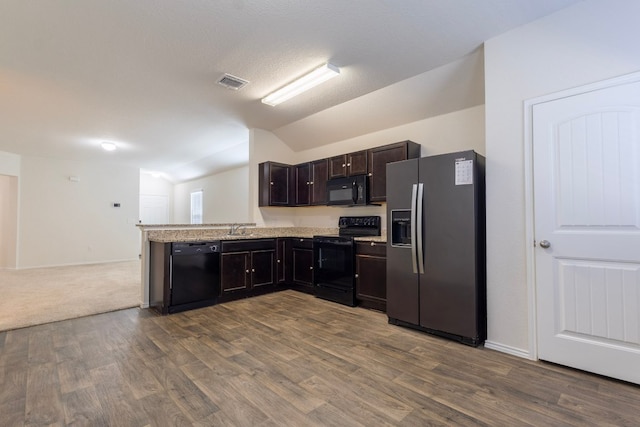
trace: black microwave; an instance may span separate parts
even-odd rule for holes
[[[350,176],[352,177],[336,178],[332,179],[327,182],[327,205],[346,205],[350,206],[363,205],[367,205],[369,202],[368,191],[368,177],[365,175]]]

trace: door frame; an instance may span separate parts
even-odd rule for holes
[[[640,81],[640,72],[635,72],[571,88],[534,98],[524,100],[524,174],[525,196],[525,240],[526,274],[529,332],[529,347],[528,358],[532,360],[539,360],[538,353],[537,305],[536,294],[536,267],[534,196],[533,155],[533,107],[538,104],[544,103],[599,90]]]

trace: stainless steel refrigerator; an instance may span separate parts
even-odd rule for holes
[[[472,150],[390,163],[387,168],[387,312],[389,323],[411,327],[476,346],[486,340],[486,294],[484,158]]]

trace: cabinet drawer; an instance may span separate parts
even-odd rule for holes
[[[381,242],[361,241],[357,241],[356,244],[356,254],[361,255],[368,255],[386,257],[386,243]]]
[[[222,252],[239,252],[243,251],[266,250],[270,249],[275,251],[275,239],[260,239],[258,240],[248,240],[226,241],[222,241]]]
[[[292,238],[292,248],[307,249],[312,249],[313,245],[313,239],[309,238]]]

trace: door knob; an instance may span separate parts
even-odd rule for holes
[[[551,245],[551,243],[550,242],[546,240],[543,240],[539,242],[540,246],[540,247],[545,248],[545,249],[550,247]]]

